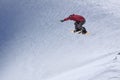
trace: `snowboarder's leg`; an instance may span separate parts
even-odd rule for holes
[[[83,22],[79,22],[78,27],[80,31],[80,33],[85,34],[87,33],[86,28],[82,26],[85,24],[85,21],[81,21]]]
[[[86,28],[84,27],[82,27],[82,34],[86,34],[87,32]]]
[[[81,21],[83,22],[77,22],[77,24],[75,26],[76,31],[80,33],[78,34],[83,33],[81,34],[86,34],[87,32],[86,28],[82,26],[84,25],[82,24],[85,24],[85,21]]]
[[[82,21],[77,24],[79,29],[80,28],[85,24],[85,21]]]
[[[83,24],[85,24],[85,21],[79,22],[77,21],[73,24],[75,25],[75,29],[74,32],[78,32],[84,34],[88,33],[87,32],[85,28],[84,26],[83,28]]]
[[[81,23],[76,21],[74,24],[75,25],[75,29],[74,32],[76,32],[81,31],[82,27],[81,28]]]

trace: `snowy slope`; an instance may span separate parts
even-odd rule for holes
[[[0,13],[1,18],[0,21],[1,25],[0,30],[1,30],[0,35],[0,74],[0,80],[62,80],[82,80],[80,79],[89,80],[115,80],[120,79],[119,69],[120,65],[118,60],[120,55],[116,55],[120,52],[120,38],[118,35],[120,31],[120,22],[119,24],[120,17],[119,12],[120,12],[119,8],[120,2],[116,0],[112,1],[113,0],[106,0],[108,1],[101,0],[97,1],[93,0],[54,0],[20,0],[22,1],[16,0],[11,1],[7,0],[0,0],[0,11],[3,13]],[[75,29],[72,21],[61,23],[60,20],[73,13],[80,14],[86,17],[87,23],[84,25],[90,33],[89,35],[78,35],[70,33],[70,30]]]
[[[73,79],[78,80],[82,80],[80,79],[85,80],[117,80],[115,79],[119,80],[120,78],[120,71],[119,66],[120,68],[120,62],[119,64],[120,60],[120,54],[116,54],[116,52],[112,53],[108,54],[110,55],[105,55],[101,57],[97,58],[87,62],[87,63],[83,65],[78,67],[79,68],[74,69],[59,75],[51,78],[47,80],[75,80]]]

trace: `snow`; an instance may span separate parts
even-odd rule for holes
[[[120,80],[120,54],[119,56],[120,48],[120,38],[118,35],[120,31],[120,16],[119,11],[120,6],[120,1],[114,0],[105,0],[107,1],[102,0],[96,1],[98,0],[33,0],[10,0],[12,1],[6,0],[0,0],[0,9],[1,13],[0,14],[1,18],[0,19],[0,52],[0,80]],[[74,25],[72,21],[69,21],[62,23],[59,21],[62,19],[73,13],[84,15],[87,21],[85,25],[84,25],[90,34],[86,35],[79,35],[69,32],[74,29]]]

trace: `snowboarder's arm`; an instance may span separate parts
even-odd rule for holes
[[[59,21],[63,22],[69,20],[70,20],[69,16],[68,18],[66,18],[62,20]]]
[[[63,20],[65,21],[70,20],[70,17],[68,17]]]
[[[63,22],[71,19],[71,17],[68,17],[62,20],[59,21]]]

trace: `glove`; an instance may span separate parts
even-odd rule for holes
[[[64,22],[64,20],[59,20],[62,22]]]

